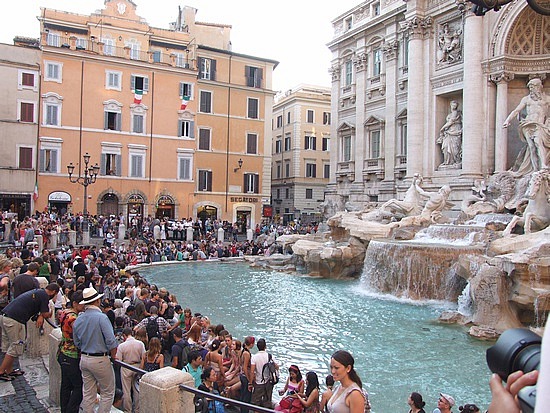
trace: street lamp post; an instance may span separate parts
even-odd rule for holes
[[[84,165],[83,176],[79,171],[79,177],[72,177],[75,167],[71,162],[67,167],[70,183],[78,183],[84,187],[84,198],[83,211],[84,219],[82,225],[82,243],[85,245],[90,243],[87,201],[88,201],[87,187],[96,182],[97,176],[100,170],[99,166],[97,163],[93,166],[88,166],[90,161],[90,156],[87,152],[83,155]]]

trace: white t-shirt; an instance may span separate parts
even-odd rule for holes
[[[262,371],[264,366],[268,361],[268,353],[264,350],[265,351],[260,351],[252,356],[251,360],[251,364],[256,366],[254,371],[255,377],[255,383],[259,384],[263,383]]]

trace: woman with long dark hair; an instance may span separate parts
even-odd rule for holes
[[[422,395],[416,392],[412,392],[408,399],[408,404],[410,407],[409,413],[425,413],[424,409],[423,408],[426,404],[423,400]]]
[[[300,394],[299,400],[305,408],[304,413],[320,413],[319,392],[319,382],[317,374],[313,371],[311,371],[306,374],[306,385],[305,394]]]
[[[366,400],[362,390],[362,382],[354,368],[354,358],[350,353],[344,350],[339,350],[332,355],[330,365],[331,373],[335,381],[340,382],[340,386],[335,390],[327,405],[329,413],[364,413]]]

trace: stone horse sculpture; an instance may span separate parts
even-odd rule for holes
[[[525,195],[528,200],[527,206],[522,217],[515,215],[510,223],[508,224],[503,233],[504,236],[510,235],[516,225],[523,226],[525,234],[530,234],[534,229],[539,231],[547,227],[550,223],[550,204],[549,200],[550,194],[550,169],[546,168],[536,172],[533,172]]]

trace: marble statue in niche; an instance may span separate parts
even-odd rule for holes
[[[455,99],[450,102],[450,111],[446,118],[445,124],[441,127],[439,135],[436,142],[441,146],[441,150],[443,154],[443,162],[439,165],[438,169],[454,169],[461,168],[462,158],[462,111],[458,109],[458,103]]]

